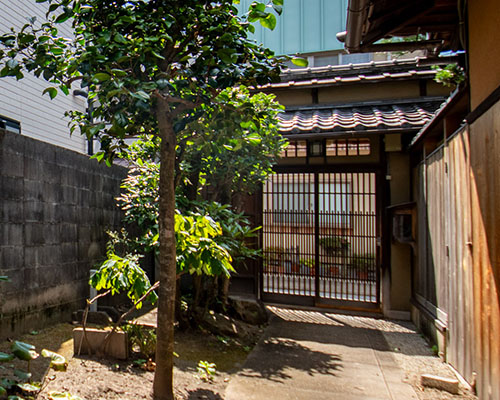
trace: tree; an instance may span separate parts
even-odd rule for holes
[[[277,114],[284,109],[275,99],[275,95],[260,93],[250,94],[246,87],[238,87],[225,90],[216,98],[217,102],[206,108],[202,117],[190,124],[188,129],[183,132],[179,138],[176,178],[178,191],[191,200],[202,198],[230,205],[238,194],[251,193],[263,182],[272,171],[272,167],[283,149],[286,141],[278,132]]]
[[[177,219],[194,217],[198,224],[205,218],[210,218],[221,227],[221,233],[212,239],[208,237],[185,246],[177,229],[177,276],[187,273],[194,274],[194,297],[188,308],[179,306],[181,291],[177,291],[177,320],[183,326],[198,326],[205,310],[212,306],[225,308],[226,304],[230,269],[217,267],[220,258],[211,256],[193,257],[194,253],[202,256],[203,252],[199,246],[211,243],[216,249],[218,245],[230,253],[232,264],[240,265],[260,254],[252,245],[256,234],[249,221],[238,209],[238,194],[251,193],[272,173],[272,166],[284,147],[285,140],[278,132],[277,115],[283,108],[275,99],[274,95],[259,93],[251,94],[243,87],[225,89],[218,95],[215,104],[204,106],[204,114],[200,119],[191,123],[179,134],[176,161],[176,195]],[[158,250],[158,224],[159,140],[152,136],[144,135],[128,147],[123,156],[130,164],[129,174],[122,184],[122,193],[118,199],[125,216],[126,228],[112,234],[122,250],[141,253]],[[199,308],[202,300],[205,308]]]
[[[72,131],[79,127],[88,138],[99,138],[103,149],[98,158],[111,161],[116,151],[125,146],[124,138],[142,133],[157,135],[161,138],[160,159],[160,198],[159,203],[160,279],[156,360],[157,364],[153,390],[155,399],[173,399],[173,328],[176,270],[174,222],[175,203],[174,186],[175,156],[178,136],[188,122],[198,119],[202,112],[202,105],[211,103],[221,90],[242,83],[258,85],[277,78],[279,71],[271,52],[249,40],[248,34],[253,28],[250,22],[258,20],[264,25],[272,28],[277,20],[265,4],[254,2],[244,20],[239,18],[231,0],[36,0],[37,3],[47,3],[49,20],[38,27],[33,19],[19,32],[14,32],[0,37],[0,58],[5,61],[0,76],[14,76],[21,80],[25,69],[55,85],[45,90],[51,98],[57,96],[57,88],[68,95],[73,82],[79,81],[94,103],[91,120],[87,114],[72,112]],[[57,24],[67,22],[73,25],[74,38],[63,38],[58,35]],[[272,0],[271,5],[279,11],[284,0]]]

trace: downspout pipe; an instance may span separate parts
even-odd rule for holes
[[[360,47],[362,38],[363,18],[366,12],[367,0],[349,0],[348,6],[348,10],[346,28],[347,34],[345,38],[345,49],[350,53],[359,52]]]

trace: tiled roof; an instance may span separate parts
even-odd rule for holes
[[[428,122],[442,103],[442,99],[429,99],[424,101],[420,100],[389,104],[364,104],[348,106],[335,106],[329,107],[321,106],[316,108],[288,109],[283,113],[279,115],[280,132],[284,134],[332,132],[340,132],[388,130],[415,128],[420,128]]]
[[[395,60],[355,64],[340,65],[320,67],[312,67],[296,69],[287,69],[282,72],[280,82],[263,85],[258,87],[259,90],[310,87],[340,85],[353,83],[376,82],[381,81],[402,80],[428,78],[433,78],[437,72],[429,65],[419,65],[420,60],[417,58],[409,60]]]

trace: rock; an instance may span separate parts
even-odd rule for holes
[[[433,388],[446,391],[453,394],[459,394],[459,383],[457,379],[447,378],[429,374],[423,374],[421,377],[421,382],[422,386]]]
[[[255,298],[250,297],[234,296],[229,296],[229,303],[232,308],[236,314],[241,320],[250,324],[257,325],[265,324],[268,320],[268,316],[267,311],[263,303],[259,300]]]
[[[98,311],[102,311],[109,315],[114,322],[118,321],[121,315],[116,309],[115,307],[109,306],[100,306],[99,304],[98,309]]]
[[[103,311],[88,311],[87,322],[88,323],[99,325],[108,326],[114,323],[107,313]],[[81,324],[83,319],[84,310],[79,310],[74,312],[72,316],[73,320]]]
[[[233,322],[231,318],[222,314],[216,313],[211,311],[211,312],[205,314],[202,321],[202,326],[211,332],[218,335],[227,336],[238,336],[240,332],[239,331],[237,325]]]

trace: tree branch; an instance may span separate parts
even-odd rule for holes
[[[99,352],[103,353],[112,335],[117,329],[121,324],[126,317],[135,309],[137,305],[146,299],[151,293],[153,291],[159,287],[160,282],[158,281],[148,289],[143,296],[136,301],[126,312],[121,315],[117,322],[113,325],[112,329],[106,336],[100,346]]]

